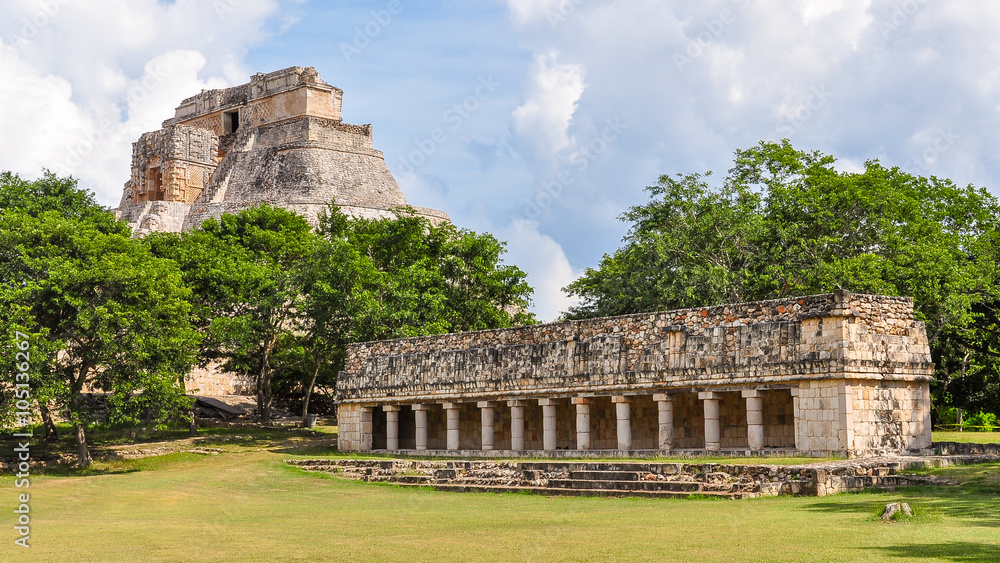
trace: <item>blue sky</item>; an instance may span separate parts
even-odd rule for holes
[[[128,177],[131,141],[169,117],[180,100],[201,90],[246,83],[250,74],[293,66],[315,66],[325,81],[344,89],[344,121],[374,124],[374,141],[412,204],[443,209],[459,227],[491,232],[509,243],[508,261],[525,269],[535,290],[535,311],[551,320],[571,303],[559,289],[616,248],[627,228],[616,216],[647,198],[642,190],[660,175],[713,170],[721,180],[735,151],[766,139],[790,138],[797,147],[835,154],[844,170],[858,169],[869,159],[997,190],[1000,168],[996,149],[1000,124],[1000,3],[978,0],[771,0],[663,1],[562,0],[325,2],[293,0],[104,0],[8,0],[0,9],[0,168],[34,178],[45,167],[75,176],[109,206],[116,206]]]

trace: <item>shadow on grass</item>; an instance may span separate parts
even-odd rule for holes
[[[161,455],[135,459],[94,460],[90,466],[83,468],[72,465],[63,465],[32,469],[32,476],[57,477],[83,477],[126,474],[160,469],[167,465],[178,462],[200,460],[209,456],[184,452],[175,452]]]
[[[890,546],[884,546],[875,548],[886,556],[902,558],[937,559],[962,562],[969,561],[995,561],[1000,560],[1000,552],[997,545],[969,542],[955,542],[924,544],[910,544]]]
[[[86,468],[82,468],[75,466],[59,466],[33,469],[32,476],[57,477],[86,477],[102,475],[115,475],[135,473],[143,470],[135,467],[104,467],[92,465]]]
[[[900,487],[893,491],[867,491],[840,494],[808,505],[804,509],[812,511],[864,513],[879,514],[887,501],[902,501],[921,505],[922,510],[936,517],[946,517],[962,520],[977,526],[1000,528],[1000,512],[997,508],[1000,504],[1000,467],[994,466],[990,467],[974,466],[955,467],[942,470],[940,474],[955,478],[961,484],[953,485]],[[1000,560],[1000,551],[996,551],[992,560]]]

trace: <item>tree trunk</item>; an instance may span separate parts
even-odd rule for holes
[[[266,424],[270,422],[271,418],[271,403],[272,403],[269,361],[270,354],[277,339],[277,335],[274,335],[268,343],[266,344],[260,372],[257,379],[258,395],[258,415],[262,424]]]
[[[271,415],[272,397],[270,377],[269,371],[265,376],[263,385],[264,387],[263,397],[262,422],[267,423],[271,422]]]
[[[314,365],[314,371],[310,382],[305,391],[303,403],[302,418],[302,427],[308,427],[307,418],[309,411],[309,404],[312,392],[316,382],[321,364],[320,355],[316,354]]]
[[[59,440],[57,429],[53,421],[47,404],[40,403],[40,412],[46,434],[44,440],[54,442]]]
[[[81,366],[78,375],[73,382],[71,390],[71,420],[75,420],[76,438],[78,458],[78,462],[81,467],[85,467],[89,466],[92,460],[87,446],[84,422],[85,401],[82,394],[83,385],[90,370],[90,365],[85,362]]]
[[[77,449],[78,458],[78,462],[81,467],[86,467],[90,465],[92,460],[88,448],[86,440],[85,428],[82,423],[78,423],[75,425]]]
[[[197,435],[197,422],[195,412],[196,412],[193,406],[190,412],[190,422],[189,431],[192,436]]]

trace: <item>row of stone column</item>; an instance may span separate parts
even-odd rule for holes
[[[746,400],[748,447],[752,450],[761,450],[764,444],[763,401],[762,392],[755,390],[743,390],[742,395]],[[719,416],[720,392],[698,392],[699,399],[704,403],[705,450],[718,450],[721,445],[721,428]],[[655,394],[653,398],[658,407],[658,446],[660,450],[673,450],[673,402],[670,394]],[[631,450],[631,396],[613,396],[612,400],[616,407],[618,450]],[[576,445],[579,450],[591,449],[590,430],[591,426],[590,413],[591,397],[575,397],[570,400],[576,407]],[[555,451],[557,442],[556,419],[556,399],[541,398],[537,400],[543,415],[543,451]],[[476,403],[481,413],[481,450],[494,450],[496,402],[483,401]],[[511,450],[525,450],[524,414],[525,400],[506,401],[511,411]],[[442,406],[446,414],[446,446],[448,450],[459,450],[460,403],[446,402]],[[417,450],[427,450],[428,436],[428,411],[430,404],[413,404],[412,408],[415,418],[415,446]],[[399,449],[399,413],[401,406],[387,405],[382,407],[386,415],[386,446],[389,451]],[[366,408],[369,426],[371,411]]]

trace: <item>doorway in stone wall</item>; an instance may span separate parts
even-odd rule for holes
[[[165,195],[162,183],[162,174],[161,167],[158,166],[147,169],[147,191],[149,200],[156,201],[161,201],[165,199]]]
[[[223,125],[224,133],[228,134],[236,132],[239,127],[239,111],[223,112]]]
[[[415,415],[411,405],[402,405],[398,414],[398,440],[400,449],[416,449],[416,441],[415,437],[416,429]]]
[[[387,446],[387,433],[386,414],[380,405],[372,408],[372,450],[384,450]]]

